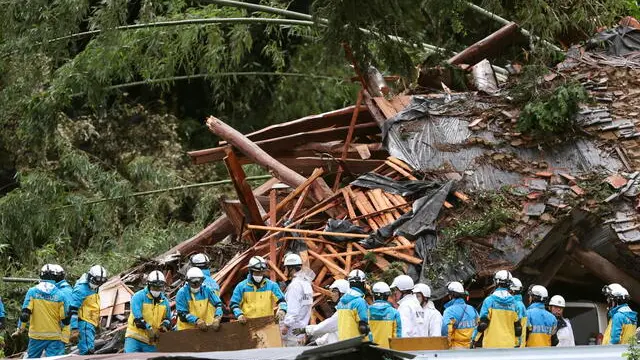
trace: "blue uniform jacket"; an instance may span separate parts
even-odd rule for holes
[[[536,302],[529,306],[526,312],[528,325],[527,326],[528,333],[527,338],[527,347],[551,346],[551,337],[555,334],[557,326],[557,320],[555,316],[545,309],[544,303]]]
[[[627,343],[629,342],[629,338],[633,336],[636,330],[637,324],[637,313],[631,310],[627,304],[621,304],[609,310],[610,321],[608,326],[609,334],[605,333],[604,339],[603,343],[610,344],[616,344]]]
[[[204,284],[205,285],[207,286],[215,292],[215,294],[219,296],[220,288],[219,284],[215,281],[211,275],[210,269],[206,269],[202,270],[205,277]]]
[[[82,312],[83,320],[90,322],[92,325],[97,326],[96,319],[99,323],[99,313],[100,309],[99,298],[94,295],[98,294],[96,290],[92,289],[89,284],[86,274],[77,281],[73,289],[70,306],[75,308]],[[78,327],[78,319],[80,314],[78,313],[72,317],[71,325],[74,330]],[[98,315],[97,320],[95,314],[92,316],[88,316],[90,310],[97,311]],[[86,299],[93,296],[95,299],[90,303],[85,304]],[[84,304],[88,308],[86,309],[82,309]]]
[[[463,298],[455,298],[444,304],[445,309],[443,315],[441,335],[449,337],[450,345],[453,347],[463,347],[468,348],[470,345],[471,337],[478,321],[478,314],[474,307],[467,304]]]
[[[484,318],[489,321],[489,325],[484,332],[483,345],[484,348],[512,348],[516,345],[517,341],[515,334],[514,324],[521,321],[521,314],[516,300],[509,292],[506,288],[497,288],[491,295],[484,300],[479,315],[481,322]],[[477,327],[473,334],[474,341],[478,336]]]
[[[395,324],[394,328],[395,332],[394,337],[401,337],[402,332],[402,328],[400,315],[398,311],[388,302],[383,300],[376,300],[369,308],[369,322],[377,321],[394,322]]]
[[[190,289],[189,284],[185,284],[182,288],[180,288],[176,296],[176,309],[178,314],[185,313],[185,317],[188,323],[195,324],[199,318],[190,312],[189,304],[192,299],[195,303],[205,299],[215,312],[214,316],[219,317],[223,315],[222,307],[222,303],[219,297],[214,292],[214,290],[206,286],[200,287],[199,293],[192,293]]]
[[[249,274],[246,279],[240,282],[234,289],[230,302],[230,308],[236,318],[243,315],[249,318],[255,318],[273,315],[273,302],[277,303],[280,309],[286,312],[287,306],[284,295],[281,290],[278,284],[266,278],[261,281],[259,285],[255,284],[250,274]]]

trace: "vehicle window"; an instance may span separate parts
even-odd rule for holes
[[[570,320],[574,335],[576,345],[585,345],[594,344],[595,338],[597,337],[599,328],[596,308],[591,307],[567,307],[564,311],[564,317]]]

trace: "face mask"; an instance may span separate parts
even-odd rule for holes
[[[254,282],[259,283],[263,280],[264,276],[252,275],[252,277],[254,281]]]
[[[191,292],[194,293],[194,294],[199,292],[200,291],[200,287],[196,287],[198,288],[190,288]]]
[[[160,296],[162,293],[162,291],[158,291],[150,290],[151,295],[155,298],[161,297]]]

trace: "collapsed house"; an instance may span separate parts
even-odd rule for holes
[[[326,319],[333,311],[327,303],[327,286],[357,267],[366,271],[371,281],[389,281],[402,272],[432,287],[435,300],[444,296],[447,281],[464,281],[472,298],[481,299],[492,290],[491,276],[499,269],[510,269],[526,283],[548,285],[552,293],[559,292],[577,298],[600,299],[599,289],[607,282],[625,283],[634,302],[640,303],[640,171],[640,131],[636,120],[640,111],[640,59],[637,52],[613,54],[576,47],[569,50],[565,61],[539,81],[552,83],[568,77],[581,83],[594,100],[575,114],[580,130],[568,136],[544,141],[516,131],[520,109],[496,89],[498,82],[488,62],[481,57],[465,58],[479,91],[433,93],[387,96],[370,88],[362,92],[355,106],[279,124],[243,136],[214,116],[206,121],[211,131],[223,139],[218,147],[188,153],[195,164],[225,161],[239,200],[220,200],[224,214],[201,232],[158,257],[154,263],[145,263],[118,277],[101,289],[109,336],[125,327],[129,287],[141,284],[145,272],[160,267],[167,275],[169,296],[173,298],[182,281],[186,259],[191,254],[202,251],[225,258],[238,252],[213,275],[221,286],[221,297],[226,304],[235,285],[246,276],[246,264],[254,254],[268,259],[272,280],[286,281],[281,260],[287,252],[300,252],[307,266],[315,272],[313,323]],[[256,163],[268,169],[274,177],[255,189],[248,187],[241,164]]]

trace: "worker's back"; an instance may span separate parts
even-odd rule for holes
[[[612,308],[609,312],[610,319],[606,330],[603,337],[603,345],[612,344],[629,344],[636,332],[637,326],[637,313],[629,308],[628,304],[622,304]]]
[[[26,308],[31,311],[31,315],[29,323],[29,337],[33,339],[44,340],[61,340],[61,322],[65,317],[66,300],[64,296],[52,281],[44,280],[37,285],[29,289],[26,295],[23,305],[23,309]]]
[[[364,293],[359,289],[352,287],[346,294],[342,296],[336,308],[338,313],[338,336],[340,340],[343,340],[360,336],[359,323],[362,321],[368,322],[368,306],[364,297]]]
[[[551,337],[555,334],[557,327],[557,320],[554,315],[545,309],[544,303],[540,302],[532,303],[527,310],[527,326],[526,347],[546,347],[552,345]]]
[[[520,321],[520,317],[518,313],[518,309],[515,298],[504,288],[499,288],[484,300],[480,313],[480,319],[487,318],[489,322],[487,327],[484,331],[484,338],[482,344],[484,348],[513,348],[516,343],[515,329],[514,324]]]
[[[373,304],[369,306],[369,321],[372,337],[372,341],[382,347],[389,348],[389,338],[401,337],[402,331],[400,316],[397,310],[389,303],[383,300],[376,300]]]

